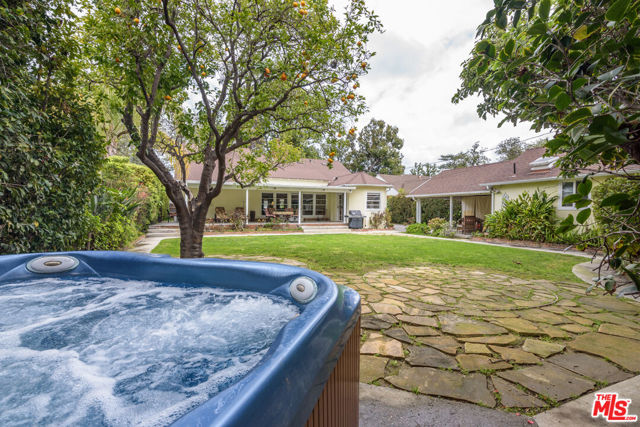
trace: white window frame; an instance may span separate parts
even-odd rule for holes
[[[367,192],[366,195],[365,200],[365,204],[366,210],[371,211],[380,211],[382,208],[382,194],[379,192]],[[378,206],[377,208],[373,208],[369,207],[369,195],[377,195],[378,197]]]
[[[573,190],[572,194],[577,194],[577,187],[580,181],[562,181],[559,185],[558,209],[559,210],[567,211],[576,210],[580,211],[586,208],[577,209],[574,202],[568,206],[563,206],[563,185],[566,183],[573,183]],[[591,193],[589,193],[588,198],[591,199]]]

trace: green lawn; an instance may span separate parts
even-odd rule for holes
[[[346,271],[360,274],[390,266],[404,266],[424,264],[439,264],[472,268],[487,271],[504,273],[524,278],[534,278],[574,282],[578,280],[571,272],[572,266],[585,260],[580,257],[558,254],[434,239],[420,239],[402,236],[377,236],[336,234],[334,235],[304,235],[213,237],[204,239],[203,247],[205,255],[262,255],[295,259],[305,262],[310,268],[321,271]],[[179,239],[165,239],[152,252],[179,256]]]

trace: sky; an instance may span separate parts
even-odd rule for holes
[[[536,139],[537,134],[526,124],[513,125],[505,123],[501,129],[497,127],[502,117],[482,119],[476,113],[478,98],[469,98],[456,105],[450,101],[460,84],[461,63],[467,58],[473,46],[476,29],[492,5],[494,0],[459,0],[447,1],[425,0],[366,0],[367,6],[379,16],[385,31],[372,37],[368,45],[376,54],[370,62],[371,68],[369,74],[361,79],[360,93],[366,97],[370,112],[359,119],[357,127],[362,128],[372,117],[398,127],[404,142],[403,163],[408,169],[416,162],[436,162],[440,155],[464,151],[477,141],[484,147],[492,149],[501,141],[510,137],[531,138]],[[349,0],[330,0],[340,13]],[[493,160],[497,158],[493,152],[486,153]]]

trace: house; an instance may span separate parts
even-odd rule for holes
[[[365,217],[365,228],[373,214],[386,211],[387,199],[386,194],[389,184],[364,172],[350,173],[342,163],[335,161],[332,168],[327,167],[326,160],[314,159],[303,159],[298,162],[282,166],[273,171],[261,182],[248,188],[242,188],[234,182],[225,182],[221,194],[214,199],[208,213],[208,217],[221,219],[226,215],[241,211],[248,222],[264,221],[275,216],[294,223],[346,223],[348,210],[360,210]],[[196,192],[202,170],[202,164],[190,164],[187,175],[187,185]]]
[[[430,180],[411,191],[408,196],[416,200],[416,221],[421,222],[420,200],[426,198],[448,198],[451,207],[455,198],[462,199],[462,217],[474,218],[479,224],[485,216],[500,209],[505,201],[516,198],[524,192],[544,191],[550,196],[559,197],[554,204],[557,215],[561,220],[571,214],[576,215],[578,211],[574,205],[562,203],[563,198],[576,192],[576,187],[581,178],[564,178],[560,176],[561,170],[555,166],[558,157],[544,157],[545,147],[528,149],[515,159],[471,167],[446,170],[434,176]],[[453,225],[452,209],[451,208],[449,222]]]

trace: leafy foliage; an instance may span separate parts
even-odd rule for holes
[[[415,201],[407,197],[401,192],[398,196],[391,196],[387,198],[387,208],[390,213],[391,223],[402,224],[410,223],[415,221]]]
[[[227,180],[234,180],[244,185],[254,183],[275,168],[298,157],[305,141],[333,135],[336,129],[343,129],[365,109],[363,98],[356,94],[359,77],[367,72],[372,54],[366,47],[368,36],[381,28],[378,18],[359,0],[351,2],[340,20],[326,0],[318,0],[306,6],[277,0],[253,1],[190,0],[181,2],[148,0],[86,0],[86,41],[98,79],[111,87],[121,100],[119,110],[138,158],[156,174],[176,207],[181,233],[181,257],[202,257],[202,237],[208,208]],[[199,188],[194,193],[183,180],[174,178],[160,155],[170,153],[158,144],[160,132],[167,121],[186,142],[184,154],[189,162],[203,164]],[[173,134],[172,140],[183,146]]]
[[[436,163],[428,163],[430,162],[421,163],[415,162],[413,167],[410,170],[410,174],[414,175],[423,176],[432,176],[437,175],[440,171],[440,169]]]
[[[528,148],[526,143],[522,141],[519,137],[512,137],[502,141],[499,143],[495,151],[501,161],[508,160],[513,160],[519,156]]]
[[[505,238],[515,240],[524,240],[546,242],[553,240],[556,233],[556,220],[554,203],[558,197],[550,197],[544,192],[535,191],[532,195],[526,192],[519,195],[516,199],[506,200],[502,209],[486,216],[484,226],[490,237]]]
[[[96,135],[91,113],[92,107],[87,101],[79,84],[82,69],[78,61],[80,49],[75,37],[77,22],[72,10],[73,3],[59,0],[0,2],[0,253],[11,253],[76,249],[84,243],[91,226],[87,212],[88,196],[98,183],[98,172],[104,153],[103,144]]]
[[[390,227],[392,223],[391,220],[391,215],[388,209],[380,212],[373,213],[370,218],[370,224],[373,229],[385,228]]]
[[[556,132],[555,138],[547,142],[549,154],[561,155],[559,163],[566,175],[586,174],[581,189],[591,188],[589,175],[600,172],[618,175],[630,180],[639,180],[638,175],[628,174],[625,167],[640,163],[640,105],[637,101],[640,94],[640,55],[638,2],[629,0],[533,1],[506,0],[496,2],[478,29],[478,40],[462,71],[462,86],[452,99],[455,103],[476,93],[483,98],[477,109],[480,116],[504,114],[504,122],[532,121],[535,130],[549,128]],[[640,241],[640,231],[628,221],[640,214],[640,199],[617,196],[600,202],[611,207],[617,227],[603,239],[604,262],[620,257],[633,258],[637,256],[627,251]],[[577,218],[571,216],[561,224],[561,231],[569,231],[586,222],[591,211],[585,208]],[[592,204],[589,200],[582,200],[589,192],[579,191],[580,195],[570,196],[577,206],[584,208]],[[608,243],[612,238],[615,242],[612,248]]]
[[[400,152],[405,142],[398,136],[398,128],[387,124],[381,120],[372,119],[357,135],[353,134],[348,136],[347,140],[349,141],[350,145],[348,152],[344,155],[344,163],[347,168],[353,172],[359,172],[363,171],[372,175],[383,174],[404,174],[404,168],[402,161],[403,156]]]
[[[481,165],[489,162],[489,158],[484,154],[488,149],[480,147],[479,142],[475,142],[469,150],[460,152],[455,154],[440,155],[439,161],[443,163],[439,165],[441,169],[453,169]]]

